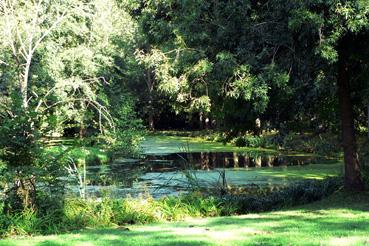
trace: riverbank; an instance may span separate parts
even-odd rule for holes
[[[242,147],[238,147],[229,143],[224,143],[211,141],[207,140],[200,136],[184,136],[164,135],[159,134],[155,135],[151,135],[145,136],[145,140],[143,141],[141,145],[143,153],[148,154],[164,154],[168,153],[191,152],[250,152],[254,151],[268,153],[275,153],[279,152],[275,149],[267,148],[258,148]]]
[[[16,246],[27,245],[32,246],[41,245],[45,246],[80,245],[91,245],[95,246],[116,245],[368,245],[369,241],[369,192],[356,194],[340,192],[318,202],[279,211],[238,216],[195,219],[190,219],[180,222],[145,225],[132,225],[113,228],[99,229],[86,229],[67,234],[18,239],[13,238],[0,241],[0,246]]]

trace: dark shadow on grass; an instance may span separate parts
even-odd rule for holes
[[[54,242],[51,240],[46,240],[42,242],[37,244],[37,246],[62,246],[65,244],[59,244],[61,243]]]

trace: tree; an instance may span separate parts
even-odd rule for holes
[[[28,106],[29,97],[28,93],[29,89],[29,81],[31,64],[34,56],[43,41],[54,31],[67,15],[68,7],[71,3],[64,2],[55,2],[48,10],[47,6],[43,0],[33,1],[24,1],[2,0],[0,3],[1,18],[3,23],[2,27],[4,35],[2,41],[3,46],[11,48],[13,58],[15,62],[15,69],[18,75],[19,90],[22,98],[22,106],[25,110]]]
[[[326,128],[335,129],[340,118],[345,161],[345,185],[347,189],[359,190],[363,188],[356,148],[354,121],[358,119],[357,112],[363,113],[363,108],[357,109],[368,95],[359,84],[367,70],[368,59],[362,54],[367,54],[367,47],[360,45],[367,42],[369,2],[363,0],[303,1],[294,0],[260,1],[207,1],[190,0],[192,1],[142,1],[134,5],[133,10],[153,46],[159,49],[163,58],[156,68],[155,75],[161,89],[174,99],[173,108],[188,109],[192,106],[199,105],[197,101],[205,102],[207,113],[217,116],[219,121],[230,122],[229,126],[234,128],[238,121],[243,123],[251,115],[253,119],[248,119],[252,126],[255,118],[267,119],[275,123],[288,122],[317,121]],[[361,75],[361,79],[356,77],[353,73]],[[317,128],[314,124],[310,124],[312,129]]]
[[[369,26],[368,22],[369,14],[369,3],[366,1],[349,1],[345,2],[338,2],[330,8],[331,17],[327,20],[334,24],[333,28],[327,32],[327,36],[326,47],[333,47],[332,50],[336,50],[337,58],[336,62],[338,71],[337,76],[338,93],[340,104],[341,117],[342,139],[344,152],[345,166],[345,188],[355,190],[361,190],[364,188],[357,151],[354,120],[355,118],[352,101],[352,92],[355,83],[354,76],[354,71],[359,74],[367,73],[365,66],[369,61],[363,54],[368,54],[368,47],[361,45],[369,40]],[[356,67],[360,67],[358,71],[355,71]]]
[[[125,23],[128,16],[117,6],[116,1],[65,1],[51,0],[26,1],[4,0],[0,2],[0,28],[4,34],[0,38],[0,72],[1,84],[0,121],[3,126],[0,130],[2,138],[0,142],[1,158],[6,164],[5,174],[8,185],[6,189],[14,195],[18,208],[36,206],[37,194],[42,191],[36,188],[46,184],[46,180],[56,180],[64,166],[53,156],[45,154],[42,138],[47,138],[60,128],[61,135],[68,124],[79,125],[82,133],[89,129],[99,136],[104,133],[104,141],[115,147],[119,144],[116,135],[127,140],[127,150],[136,146],[136,134],[131,132],[112,134],[119,124],[119,130],[132,130],[139,125],[132,110],[133,106],[129,97],[113,101],[117,97],[108,97],[110,83],[118,84],[118,79],[112,75],[116,68],[114,57],[125,56],[122,42],[118,43],[117,39],[124,39],[124,43],[129,46],[133,28]],[[111,114],[111,103],[115,108],[115,120]]]
[[[266,95],[268,89],[265,82],[251,76],[251,68],[247,62],[243,62],[241,57],[236,55],[238,41],[247,34],[238,34],[237,25],[247,24],[249,19],[242,18],[244,9],[249,9],[249,4],[243,1],[237,1],[231,4],[220,1],[210,1],[206,2],[194,0],[189,2],[174,1],[170,2],[164,1],[151,2],[143,1],[128,6],[131,11],[132,15],[136,17],[145,36],[145,44],[139,51],[141,63],[145,54],[146,65],[151,58],[151,64],[155,64],[155,68],[151,68],[151,73],[155,79],[155,90],[167,96],[167,101],[177,114],[198,115],[199,119],[214,118],[221,123],[225,115],[232,117],[230,111],[235,110],[251,109],[257,114],[265,111],[268,99]],[[235,101],[243,101],[252,105],[249,107],[224,107]],[[255,118],[249,122],[252,129]],[[229,122],[235,122],[232,118]],[[156,57],[160,60],[155,62]],[[244,116],[248,114],[244,111]]]

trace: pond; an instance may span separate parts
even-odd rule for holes
[[[109,165],[87,166],[87,197],[100,197],[106,194],[113,197],[138,196],[142,194],[149,194],[155,198],[167,195],[176,195],[188,191],[194,185],[202,187],[217,187],[221,185],[243,187],[259,185],[283,185],[304,179],[321,179],[328,176],[335,176],[341,173],[342,164],[337,161],[302,155],[287,155],[248,151],[246,152],[207,152],[146,154],[140,159],[118,159]],[[71,186],[72,194],[78,194],[77,186]]]

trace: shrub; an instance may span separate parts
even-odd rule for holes
[[[329,134],[320,134],[315,136],[309,135],[304,134],[300,135],[293,133],[288,133],[283,139],[282,143],[282,147],[287,150],[300,151],[306,152],[313,153],[324,156],[333,156],[338,154],[340,150],[340,145],[337,137],[333,135]]]
[[[366,139],[362,142],[360,142],[359,147],[359,154],[360,158],[362,175],[365,186],[366,189],[369,190],[369,146],[369,140],[367,139]]]
[[[235,146],[240,147],[246,147],[248,142],[247,141],[245,137],[241,136],[239,137],[237,137],[234,141]]]
[[[214,138],[213,141],[217,142],[221,142],[222,143],[226,142],[226,136],[224,135],[225,134],[217,133]]]
[[[89,166],[97,166],[102,165],[102,161],[101,160],[97,155],[93,154],[89,155],[86,159],[86,165]]]
[[[266,147],[267,143],[267,141],[266,137],[262,136],[253,136],[250,135],[246,136],[241,136],[237,137],[234,139],[232,141],[233,144],[238,147],[254,147],[252,148],[261,147]]]
[[[313,150],[313,148],[309,142],[308,138],[306,136],[302,135],[298,135],[294,133],[290,133],[286,135],[285,135],[283,139],[282,145],[284,149],[289,150],[294,150],[308,152],[312,152]]]
[[[342,186],[342,178],[331,178],[321,181],[307,181],[291,185],[280,190],[259,196],[244,194],[246,195],[227,195],[222,197],[223,205],[225,204],[236,209],[236,212],[240,214],[252,212],[258,212],[274,210],[284,207],[307,203],[319,200],[330,195]]]
[[[255,136],[250,136],[246,138],[246,146],[249,147],[261,147],[265,146],[265,142],[263,137]]]
[[[340,145],[337,137],[332,135],[326,134],[322,135],[320,135],[316,137],[316,138],[312,140],[314,153],[324,156],[329,156],[337,154],[340,150]]]

